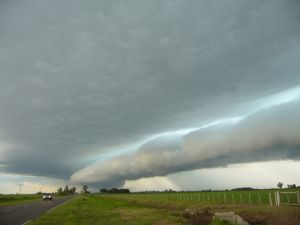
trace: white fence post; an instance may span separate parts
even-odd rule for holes
[[[300,195],[298,191],[297,193],[297,202],[300,207]]]
[[[280,195],[279,191],[276,192],[277,196],[277,206],[280,206]]]
[[[272,201],[271,193],[269,193],[269,195],[270,205],[273,206]]]

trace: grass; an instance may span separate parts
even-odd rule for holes
[[[40,195],[32,194],[14,194],[6,195],[0,194],[0,206],[9,205],[11,205],[23,203],[30,202],[38,200],[42,199]]]
[[[42,216],[30,223],[30,225],[74,225],[72,224],[81,225],[95,225],[99,224],[104,225],[116,225],[120,224],[137,225],[149,225],[153,224],[160,225],[166,225],[187,224],[186,220],[182,217],[175,215],[167,208],[163,209],[159,208],[151,207],[145,205],[127,201],[125,200],[112,198],[108,196],[91,195],[86,200],[81,196],[73,199],[49,213]]]
[[[80,196],[71,200],[63,205],[35,220],[30,225],[53,225],[57,224],[68,225],[98,225],[96,224],[107,225],[111,224],[148,225],[189,224],[206,225],[210,224],[214,212],[226,212],[233,211],[251,224],[270,225],[296,225],[300,224],[300,207],[286,206],[275,207],[268,204],[258,203],[242,203],[231,201],[223,202],[211,201],[205,200],[205,193],[199,192],[186,192],[182,193],[171,193],[127,194],[98,194],[90,195],[87,200]],[[262,195],[271,191],[265,190],[263,191],[252,191],[250,194],[258,194]],[[232,193],[228,191],[224,195],[233,196],[239,196],[239,192]],[[213,225],[226,225],[220,221],[214,221]],[[198,199],[199,194],[204,194],[204,200]],[[242,192],[246,197],[250,192]],[[210,197],[217,193],[209,192]]]

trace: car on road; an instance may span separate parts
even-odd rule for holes
[[[43,200],[52,200],[53,198],[51,194],[43,194]]]

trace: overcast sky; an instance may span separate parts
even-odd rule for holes
[[[27,184],[27,192],[43,189],[55,189],[57,185],[67,183],[77,185],[88,184],[94,187],[124,186],[136,190],[173,188],[178,189],[223,188],[229,174],[250,173],[259,169],[261,177],[254,176],[249,180],[256,187],[275,186],[278,181],[300,183],[300,165],[300,73],[300,2],[295,0],[262,1],[258,0],[215,0],[188,1],[178,0],[131,0],[43,1],[31,0],[25,1],[1,0],[0,8],[0,192],[14,191],[15,183]],[[238,178],[230,183],[236,186],[249,186],[248,182]],[[271,168],[287,171],[288,177],[268,172]]]

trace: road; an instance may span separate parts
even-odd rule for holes
[[[5,206],[0,206],[0,224],[3,225],[21,225],[26,223],[33,219],[38,217],[43,214],[50,211],[68,200],[72,198],[72,196],[69,197],[55,198],[51,201],[46,201],[40,200],[28,203],[24,203],[15,205]]]

